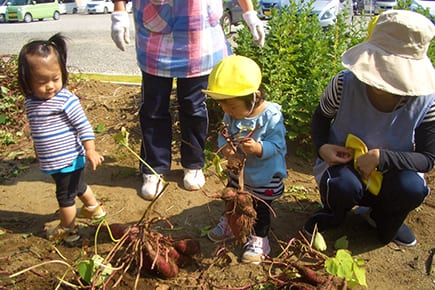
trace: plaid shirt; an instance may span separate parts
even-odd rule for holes
[[[231,52],[219,21],[223,10],[221,0],[133,0],[135,22],[136,28],[136,49],[138,63],[142,71],[155,76],[188,78],[208,75],[215,64]]]

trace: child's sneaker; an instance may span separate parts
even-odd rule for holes
[[[208,231],[207,235],[210,240],[216,243],[223,242],[234,238],[230,227],[229,226],[227,218],[225,216],[221,216],[220,220],[217,226],[212,229]]]
[[[243,263],[260,264],[270,252],[271,250],[269,243],[268,237],[262,237],[250,235],[248,242],[245,245],[245,250],[243,254],[241,259]]]
[[[47,230],[47,239],[54,242],[58,243],[62,241],[66,242],[67,243],[71,243],[76,241],[80,239],[80,235],[78,234],[77,227],[76,227],[72,229],[68,228],[64,228],[60,225],[59,225],[55,227],[55,228]]]
[[[84,204],[81,209],[78,211],[77,216],[77,217],[82,218],[84,218],[96,220],[100,219],[106,216],[106,212],[103,206],[102,205],[98,205],[98,206],[91,210],[87,207]]]

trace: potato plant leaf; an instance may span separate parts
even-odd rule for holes
[[[113,270],[110,263],[107,265],[103,264],[104,259],[100,255],[95,255],[89,260],[81,261],[77,266],[77,270],[81,278],[90,286],[93,282],[95,275],[101,266],[103,268],[102,272],[98,275],[98,279],[95,283],[96,287],[100,285],[109,277]]]
[[[348,249],[348,245],[349,243],[347,237],[348,236],[343,236],[337,240],[336,241],[334,245],[334,247],[336,250],[341,249]]]
[[[362,259],[353,258],[348,250],[340,249],[337,252],[335,257],[328,258],[325,262],[325,268],[327,272],[331,274],[345,279],[348,283],[350,288],[359,285],[367,287],[366,280],[366,273]]]

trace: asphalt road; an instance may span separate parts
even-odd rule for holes
[[[60,32],[68,37],[68,60],[69,70],[73,72],[85,72],[111,74],[140,75],[140,71],[137,65],[133,40],[134,32],[133,19],[130,14],[131,20],[130,26],[132,39],[130,44],[124,52],[119,50],[112,41],[110,34],[111,23],[110,14],[95,15],[79,14],[72,15],[61,15],[60,20],[47,19],[43,21],[35,21],[31,23],[0,23],[0,54],[18,54],[22,46],[30,40],[37,39],[47,39],[55,33]]]

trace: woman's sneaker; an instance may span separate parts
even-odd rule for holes
[[[234,237],[230,227],[229,226],[227,218],[225,216],[221,216],[220,220],[217,226],[212,229],[208,231],[207,235],[210,240],[216,243],[218,243],[233,239]]]
[[[106,212],[103,206],[99,204],[98,206],[93,209],[92,210],[87,207],[84,204],[81,209],[80,208],[77,214],[77,217],[81,218],[85,218],[89,219],[96,220],[100,219],[106,216],[107,213]]]
[[[252,236],[254,235],[250,236],[248,241],[245,245],[245,250],[243,254],[241,259],[243,263],[260,264],[270,252],[271,250],[269,243],[268,237],[266,237]]]
[[[417,243],[417,241],[413,232],[407,225],[403,224],[402,224],[399,229],[393,241],[395,243],[402,246],[409,247],[415,246]],[[366,207],[358,206],[354,211],[355,215],[359,215],[368,222],[368,224],[374,228],[377,228],[376,222],[374,220],[371,216],[372,209],[370,207]]]
[[[205,178],[202,169],[189,169],[185,168],[183,169],[184,173],[184,177],[183,179],[184,187],[187,191],[188,190],[192,191],[201,189],[204,186],[205,182]]]
[[[59,223],[59,225],[52,229],[47,230],[47,239],[54,242],[59,243],[63,241],[67,243],[71,243],[76,241],[80,239],[80,235],[78,233],[77,227],[76,227],[72,229],[68,228],[63,228]]]
[[[156,196],[162,192],[164,188],[163,183],[160,176],[153,174],[143,174],[143,184],[140,191],[139,196],[148,201],[152,201]]]
[[[407,225],[403,224],[402,224],[393,240],[393,242],[399,245],[407,247],[411,247],[416,245],[417,241],[413,232]]]

